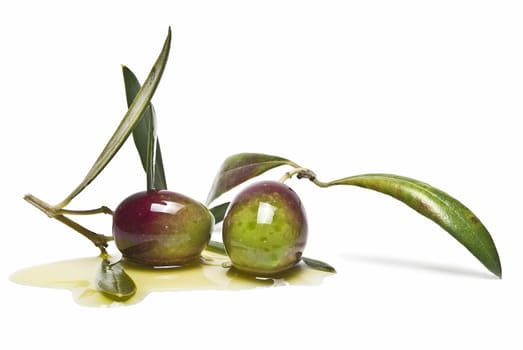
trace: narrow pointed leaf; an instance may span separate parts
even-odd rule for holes
[[[213,215],[215,219],[215,224],[220,223],[224,218],[227,210],[229,206],[230,202],[226,202],[209,209]]]
[[[335,268],[328,264],[322,261],[310,258],[305,257],[301,257],[302,261],[311,268],[321,271],[332,273],[336,272]]]
[[[283,165],[288,165],[297,166],[291,161],[277,156],[255,153],[241,153],[230,156],[224,161],[215,178],[207,199],[207,204],[211,203],[216,198],[238,185],[271,169]]]
[[[140,89],[128,110],[119,125],[103,150],[84,179],[62,202],[54,207],[60,209],[64,207],[96,178],[114,156],[121,147],[139,121],[142,114],[148,106],[153,95],[158,85],[166,65],[170,49],[171,39],[171,29],[169,28],[162,50],[143,85]]]
[[[490,271],[501,278],[502,270],[498,253],[494,242],[490,234],[482,223],[470,210],[457,200],[444,192],[425,183],[405,177],[387,174],[367,174],[354,176],[330,182],[326,186],[341,185],[353,185],[377,191],[388,195],[401,201],[421,214],[438,224],[464,246]]]
[[[156,158],[156,146],[157,142],[156,127],[156,119],[153,117],[146,119],[147,138],[146,147],[146,175],[147,189],[148,191],[157,189],[154,183],[156,166],[155,162]]]
[[[103,259],[99,270],[96,276],[95,282],[97,290],[113,300],[120,301],[125,301],[131,298],[136,292],[136,286],[134,282],[128,274],[124,270],[120,263],[111,264],[108,259]]]
[[[151,121],[156,119],[156,117],[153,105],[150,103],[143,113],[140,119],[133,130],[133,139],[143,167],[147,174],[148,164],[148,154],[152,145],[148,145],[148,141],[150,138],[151,131],[148,126]],[[151,174],[147,175],[152,184],[148,184],[148,189],[154,189],[158,190],[167,189],[166,179],[163,164],[159,140],[156,139],[155,148],[156,146],[155,153],[153,171],[154,174],[151,179]],[[122,70],[124,79],[127,103],[129,107],[132,103],[141,86],[136,76],[128,67],[122,65]]]

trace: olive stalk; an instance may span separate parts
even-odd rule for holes
[[[109,208],[105,206],[101,206],[101,207],[95,209],[87,210],[76,210],[60,209],[61,214],[78,215],[85,215],[102,214],[106,214],[113,215],[113,211]]]
[[[105,258],[109,256],[106,250],[109,241],[113,240],[113,236],[107,236],[93,232],[63,214],[76,215],[87,215],[100,214],[100,213],[112,215],[112,210],[105,206],[90,210],[79,210],[57,209],[42,200],[31,194],[26,194],[24,197],[25,200],[43,212],[49,217],[57,220],[81,234],[86,238],[90,240],[94,245],[100,249],[100,256]]]
[[[300,179],[303,178],[307,178],[314,182],[316,178],[316,176],[314,172],[313,172],[309,169],[301,167],[296,164],[288,164],[294,167],[294,169],[290,171],[285,173],[280,179],[279,182],[283,183],[291,178],[295,175]]]

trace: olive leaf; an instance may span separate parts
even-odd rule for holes
[[[336,272],[335,268],[330,265],[329,264],[322,261],[310,258],[304,257],[300,258],[305,264],[314,269],[325,272],[334,273]]]
[[[153,115],[153,117],[146,119],[147,136],[146,165],[146,173],[147,187],[147,191],[160,189],[155,186],[156,170],[156,155],[158,140],[156,130],[156,119]]]
[[[256,153],[241,153],[230,156],[226,159],[221,166],[215,178],[207,199],[207,204],[211,203],[216,198],[238,185],[271,169],[283,165],[297,166],[294,162],[281,157]]]
[[[406,177],[388,174],[364,174],[341,179],[322,184],[322,188],[337,185],[353,185],[373,190],[390,196],[404,203],[426,217],[438,224],[466,248],[492,273],[501,278],[502,270],[498,253],[494,242],[490,234],[478,218],[465,206],[457,200],[444,192],[425,183]]]
[[[220,223],[224,218],[230,203],[231,202],[226,202],[219,205],[213,207],[209,209],[213,215],[215,219],[215,224]]]
[[[96,274],[95,283],[97,290],[106,296],[116,301],[125,301],[131,298],[136,292],[136,286],[134,282],[131,278],[125,271],[119,262],[111,264],[107,258],[103,258],[100,268]]]
[[[150,102],[140,118],[133,131],[133,137],[135,145],[140,157],[142,165],[147,174],[148,183],[147,186],[148,190],[152,189],[159,190],[167,189],[166,179],[163,164],[159,141],[154,131],[156,127],[155,123],[156,117],[153,105]],[[141,86],[136,76],[128,67],[122,65],[122,70],[124,79],[127,103],[130,107]],[[155,154],[151,158],[148,157],[149,154]],[[149,142],[155,139],[156,138],[155,142]]]
[[[170,49],[171,39],[171,28],[169,28],[167,36],[164,42],[162,50],[143,85],[139,90],[125,115],[103,150],[82,182],[61,202],[55,206],[55,209],[61,209],[64,207],[93,181],[105,167],[121,147],[132,131],[135,127],[143,113],[149,104],[152,97],[158,85],[166,65]]]
[[[209,241],[205,249],[218,254],[227,255],[225,247],[223,243],[221,242],[210,240],[212,241]]]

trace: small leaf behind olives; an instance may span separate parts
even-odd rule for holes
[[[111,264],[108,259],[104,258],[101,263],[100,268],[97,274],[95,283],[98,290],[99,291],[106,296],[116,301],[125,301],[131,298],[136,292],[136,285],[129,275],[125,271],[119,262]]]
[[[215,224],[219,223],[219,222],[223,221],[224,218],[227,210],[230,204],[230,202],[226,202],[219,205],[213,207],[209,209],[214,216],[215,218]]]
[[[206,249],[212,252],[224,255],[227,255],[225,247],[223,243],[221,242],[211,240],[211,241],[208,242]]]
[[[230,156],[226,159],[221,166],[215,178],[207,199],[207,204],[211,203],[216,198],[238,185],[267,171],[273,168],[283,165],[289,165],[297,167],[295,163],[287,159],[281,157],[257,153],[241,153]]]

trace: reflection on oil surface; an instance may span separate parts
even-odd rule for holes
[[[10,277],[11,281],[25,285],[41,287],[71,290],[74,299],[78,304],[90,307],[128,305],[135,304],[139,302],[152,292],[167,291],[214,290],[240,290],[285,285],[299,285],[304,286],[319,285],[329,273],[314,270],[301,263],[281,277],[277,278],[257,278],[243,274],[233,269],[222,267],[222,263],[229,262],[223,256],[205,251],[206,263],[197,263],[191,266],[155,269],[141,267],[128,263],[124,265],[125,270],[131,277],[137,285],[137,292],[132,298],[124,302],[116,302],[106,297],[95,289],[94,280],[102,259],[98,257],[90,257],[63,261],[40,265],[23,269],[16,272]]]

